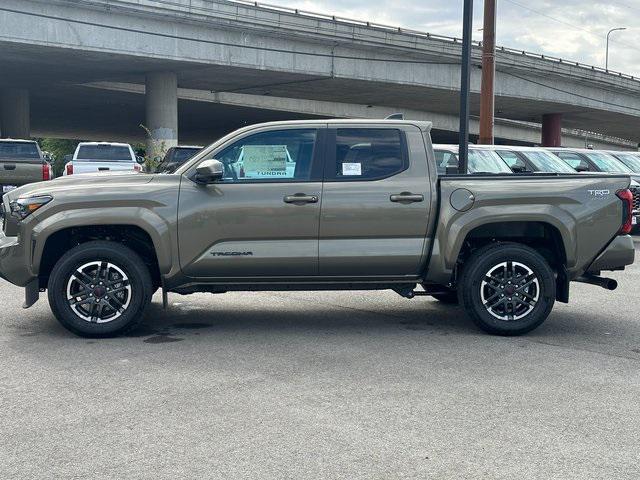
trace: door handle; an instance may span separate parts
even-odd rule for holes
[[[319,199],[318,196],[303,194],[299,193],[294,195],[288,195],[283,198],[284,202],[290,204],[295,204],[299,205],[311,203],[317,203]]]
[[[396,203],[401,203],[406,204],[423,202],[425,197],[421,194],[413,194],[409,192],[404,192],[400,194],[394,194],[390,196],[390,201]]]

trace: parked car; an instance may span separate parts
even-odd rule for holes
[[[124,333],[140,322],[155,290],[178,293],[277,290],[392,290],[407,298],[428,294],[444,302],[459,301],[479,327],[492,334],[519,335],[538,327],[549,315],[556,300],[567,303],[571,280],[614,289],[617,282],[600,276],[602,271],[621,270],[634,261],[635,248],[631,236],[630,176],[608,174],[547,176],[486,174],[438,176],[430,138],[431,123],[413,121],[323,120],[267,123],[244,128],[217,141],[169,175],[141,175],[123,174],[68,177],[17,189],[3,196],[3,210],[10,212],[0,237],[0,276],[25,289],[25,307],[35,304],[42,289],[47,289],[52,312],[67,329],[80,335],[101,337]],[[289,171],[283,145],[293,161],[293,176],[266,178],[237,177],[232,166],[247,146],[261,146],[261,155],[244,156],[244,168],[253,171]],[[474,158],[484,158],[483,152],[473,148]]]
[[[6,193],[20,186],[31,183],[51,180],[53,177],[53,171],[49,162],[47,162],[37,142],[29,140],[5,139],[0,139],[0,186],[1,190],[0,194]]]
[[[88,173],[107,172],[121,171],[130,172],[142,172],[142,167],[140,161],[129,144],[122,143],[100,142],[81,142],[78,145],[70,161],[66,163],[63,173],[64,176]]]
[[[630,151],[610,151],[606,152],[612,155],[625,164],[628,168],[634,172],[634,174],[640,175],[640,152]]]
[[[497,174],[507,174],[513,172],[497,153],[483,148],[479,146],[470,146],[469,149],[467,169],[469,174],[480,174],[484,173]],[[453,174],[457,174],[458,164],[459,166],[458,145],[433,144],[437,170],[439,175]]]
[[[496,152],[507,164],[514,173],[562,173],[575,174],[576,170],[552,153],[540,147],[510,146],[498,145],[484,146],[477,146],[479,147]]]
[[[598,172],[621,173],[630,175],[633,181],[630,189],[633,195],[633,226],[635,232],[640,224],[640,174],[636,173],[621,160],[609,152],[603,151],[584,149],[551,149],[551,151],[578,171],[585,172]]]
[[[178,168],[200,151],[202,150],[203,146],[176,146],[168,149],[162,161],[158,166],[156,171],[159,173],[172,173]]]

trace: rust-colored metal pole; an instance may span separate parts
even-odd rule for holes
[[[494,118],[495,100],[494,96],[495,74],[495,49],[496,27],[496,0],[484,0],[484,17],[483,40],[482,69],[481,97],[480,102],[480,128],[479,143],[490,145],[494,143]]]

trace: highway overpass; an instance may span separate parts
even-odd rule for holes
[[[206,143],[228,131],[248,123],[288,118],[379,117],[402,111],[407,117],[433,120],[439,140],[455,142],[458,119],[460,40],[401,29],[245,2],[218,0],[4,0],[0,5],[0,106],[2,135],[145,141],[143,124],[151,129],[155,138],[169,145],[177,143]],[[501,142],[540,143],[540,125],[564,127],[563,142],[567,145],[590,144],[634,148],[640,141],[640,79],[564,60],[501,48],[497,52],[496,97],[496,135]],[[472,78],[472,113],[479,114],[480,48],[476,45],[474,52],[476,66]],[[477,131],[477,121],[472,121],[472,132]]]

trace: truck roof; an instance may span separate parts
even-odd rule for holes
[[[241,130],[269,126],[286,126],[309,125],[321,126],[326,125],[333,126],[371,125],[373,124],[382,126],[397,125],[410,125],[415,126],[425,131],[431,130],[432,122],[415,120],[396,120],[374,119],[326,119],[322,120],[303,120],[281,121],[269,122],[249,125]]]
[[[0,141],[3,142],[23,143],[37,143],[36,141],[32,140],[21,139],[5,138],[0,138]]]

